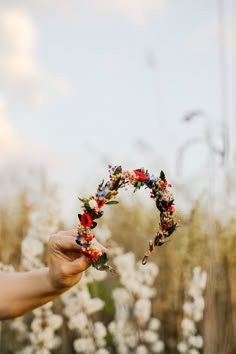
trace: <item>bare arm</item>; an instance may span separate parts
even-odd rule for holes
[[[49,260],[49,266],[41,269],[33,270],[28,272],[10,273],[0,272],[0,320],[12,318],[22,315],[54,299],[77,283],[81,278],[83,272],[91,264],[88,258],[84,256],[80,253],[80,248],[75,242],[76,230],[70,230],[57,233],[50,238],[48,246]]]
[[[0,320],[7,319],[22,315],[27,312],[52,300],[61,293],[58,289],[53,288],[48,275],[49,271],[48,268],[42,268],[44,269],[34,270],[29,272],[15,273],[0,273]]]

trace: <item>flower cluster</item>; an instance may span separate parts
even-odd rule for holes
[[[18,352],[20,354],[50,354],[52,350],[57,349],[61,344],[61,340],[60,336],[54,333],[61,327],[63,320],[62,316],[53,313],[52,308],[53,304],[54,303],[50,302],[45,305],[33,311],[34,317],[30,325],[30,333],[28,333],[28,340],[30,343],[24,347],[22,351]]]
[[[138,169],[131,171],[122,171],[121,165],[113,167],[109,166],[109,172],[110,178],[105,184],[104,179],[100,185],[99,185],[95,194],[87,198],[79,198],[83,204],[82,207],[83,213],[78,215],[80,221],[78,225],[76,242],[81,246],[82,253],[91,258],[94,267],[100,270],[112,269],[106,264],[108,260],[107,254],[101,248],[99,249],[94,242],[95,236],[92,230],[96,227],[97,223],[95,220],[103,216],[103,208],[105,205],[118,204],[116,197],[120,188],[126,188],[131,185],[135,191],[143,187],[150,189],[150,196],[155,202],[156,206],[160,213],[160,218],[159,227],[154,239],[149,242],[149,248],[144,257],[142,263],[146,264],[148,258],[155,246],[161,246],[176,229],[177,225],[174,219],[174,213],[175,211],[173,194],[170,193],[168,187],[172,187],[167,181],[164,172],[161,171],[160,176],[156,177],[143,168]]]
[[[14,267],[10,264],[5,264],[1,262],[0,263],[0,272],[14,272]]]
[[[160,321],[156,318],[152,317],[152,299],[157,292],[153,286],[159,271],[157,265],[151,262],[145,267],[135,261],[135,257],[133,253],[129,252],[115,257],[114,262],[117,267],[121,286],[113,290],[113,297],[115,304],[115,317],[113,321],[108,324],[108,329],[112,336],[112,340],[118,354],[137,354],[162,353],[164,349],[164,344],[159,335]]]
[[[102,322],[94,320],[96,314],[102,310],[105,304],[100,298],[92,297],[87,286],[95,281],[100,281],[107,277],[107,273],[100,271],[98,279],[93,268],[89,268],[86,273],[78,284],[62,295],[62,300],[64,304],[64,313],[68,320],[67,322],[68,328],[76,334],[76,338],[73,342],[73,346],[76,353],[91,354],[109,354],[106,348],[106,340],[107,332],[106,328]]]
[[[205,305],[203,295],[206,286],[207,274],[206,272],[201,270],[201,267],[195,267],[193,270],[193,275],[188,293],[189,300],[184,303],[183,308],[185,317],[182,321],[181,325],[183,333],[183,338],[178,344],[177,348],[179,353],[186,354],[200,354],[200,352],[203,347],[203,340],[202,336],[197,333],[197,328],[196,323],[202,320]]]

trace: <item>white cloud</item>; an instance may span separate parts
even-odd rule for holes
[[[62,80],[51,77],[46,73],[37,60],[36,53],[37,31],[31,17],[26,11],[18,9],[12,9],[2,8],[0,12],[0,88],[5,91],[5,90],[13,92],[19,96],[29,99],[32,103],[43,103],[47,100],[49,91],[51,89],[62,91],[66,91],[66,84]]]
[[[43,144],[32,141],[28,138],[24,138],[17,130],[14,126],[12,119],[9,116],[6,102],[3,97],[0,96],[0,166],[14,165],[18,167],[19,165],[23,166],[57,166],[61,166],[63,162],[60,158],[56,158],[51,152],[50,154],[49,148]]]

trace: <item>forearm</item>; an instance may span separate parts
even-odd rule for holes
[[[9,273],[0,273],[0,320],[12,318],[22,315],[52,300],[68,289],[56,289],[51,283],[49,275],[48,268],[41,268],[43,269],[34,270],[29,272]]]

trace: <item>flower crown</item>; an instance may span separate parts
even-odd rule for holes
[[[174,219],[174,213],[175,211],[173,194],[167,189],[172,186],[167,181],[164,172],[161,171],[160,176],[156,177],[143,168],[137,169],[133,171],[122,171],[121,165],[113,167],[109,166],[109,172],[110,178],[106,183],[102,182],[98,187],[95,195],[87,198],[78,198],[83,204],[83,214],[77,214],[80,221],[77,228],[77,233],[76,241],[81,247],[81,252],[90,258],[94,267],[99,270],[113,270],[110,266],[106,264],[108,260],[108,256],[102,249],[97,247],[94,241],[95,237],[92,231],[97,225],[96,219],[102,217],[104,205],[118,204],[116,197],[120,188],[125,188],[129,185],[134,186],[134,192],[142,187],[150,188],[150,197],[155,201],[156,206],[160,213],[159,229],[155,235],[153,240],[149,241],[149,246],[142,260],[142,264],[146,264],[148,258],[155,247],[163,245],[171,234],[176,230],[177,224]]]

